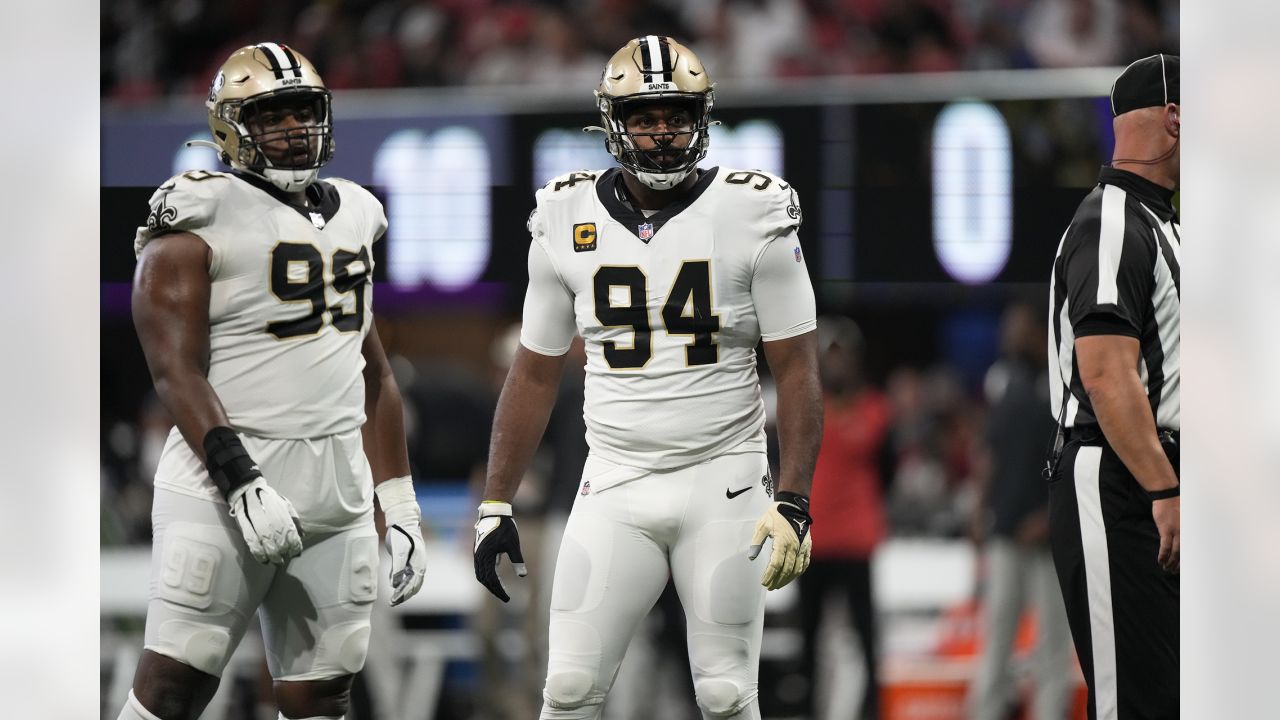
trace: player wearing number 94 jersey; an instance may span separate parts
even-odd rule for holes
[[[219,683],[219,676],[257,610],[281,716],[334,719],[345,714],[352,675],[364,666],[379,562],[372,507],[375,493],[386,516],[394,605],[419,590],[425,569],[419,513],[410,479],[400,397],[371,319],[372,246],[387,227],[381,206],[368,192],[348,181],[316,177],[333,152],[330,95],[308,60],[283,44],[263,43],[236,50],[215,76],[207,103],[214,146],[231,173],[187,172],[165,182],[151,198],[150,215],[135,237],[134,320],[157,392],[176,422],[157,467],[153,513],[153,569],[143,651],[121,720],[166,720],[199,716]]]
[[[543,718],[595,718],[634,631],[671,577],[685,607],[696,699],[705,718],[758,718],[757,679],[765,591],[790,583],[808,565],[808,491],[821,432],[821,404],[817,377],[814,298],[797,235],[802,216],[795,190],[781,178],[760,171],[697,167],[707,148],[713,93],[709,74],[690,50],[667,37],[647,36],[629,42],[609,61],[596,94],[607,147],[622,167],[558,176],[541,189],[530,221],[529,280],[520,347],[504,386],[495,419],[484,499],[476,527],[475,566],[478,579],[503,601],[508,595],[497,575],[497,558],[507,553],[521,575],[525,568],[509,503],[547,421],[564,358],[575,332],[584,337],[587,357],[584,411],[590,452],[558,557],[552,594]],[[760,340],[778,387],[781,474],[775,494],[765,455],[764,415],[755,360]],[[751,564],[768,538],[773,540],[766,567]]]

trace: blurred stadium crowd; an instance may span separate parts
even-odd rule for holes
[[[103,97],[129,104],[176,94],[203,94],[218,65],[235,48],[270,37],[290,43],[311,58],[331,88],[384,88],[459,85],[592,85],[609,54],[632,37],[660,30],[692,44],[719,79],[739,80],[883,73],[1123,65],[1156,52],[1178,53],[1179,0],[662,0],[650,3],[615,0],[285,0],[275,2],[187,0],[125,0],[101,5],[101,90]]]

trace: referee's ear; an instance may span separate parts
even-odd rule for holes
[[[1168,103],[1165,107],[1166,111],[1165,122],[1166,131],[1175,138],[1179,136],[1180,130],[1180,118],[1179,120],[1180,110],[1178,104],[1172,103]]]

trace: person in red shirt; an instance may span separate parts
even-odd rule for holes
[[[848,317],[827,316],[818,320],[819,362],[824,401],[825,425],[813,482],[811,512],[819,532],[813,534],[812,563],[800,582],[805,647],[803,671],[813,683],[818,632],[827,595],[841,591],[847,598],[851,623],[859,638],[867,674],[860,720],[879,718],[879,692],[876,644],[877,633],[871,582],[871,557],[888,530],[883,498],[887,478],[880,468],[890,423],[890,404],[882,392],[866,382],[864,370],[864,341],[859,327]],[[817,717],[817,699],[811,692],[812,715]]]

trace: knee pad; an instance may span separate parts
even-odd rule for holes
[[[706,714],[716,717],[729,717],[740,711],[752,698],[740,688],[737,684],[730,680],[722,678],[706,678],[695,682],[695,692],[697,704]]]
[[[200,671],[219,678],[231,656],[231,633],[222,627],[181,619],[168,619],[159,624],[157,642],[147,644],[145,648],[182,662]]]
[[[315,666],[318,672],[333,671],[326,675],[308,679],[320,679],[345,675],[352,675],[360,671],[364,666],[367,654],[371,626],[369,619],[336,625],[326,630],[320,638],[315,649]]]
[[[596,679],[601,673],[602,651],[602,641],[596,628],[586,622],[564,619],[553,612],[549,628],[550,641],[547,679],[544,691],[544,699],[549,707],[567,709],[602,703],[607,689],[598,686]]]
[[[570,709],[601,702],[603,698],[593,691],[594,679],[591,674],[581,670],[565,670],[549,673],[544,691],[544,699],[549,706],[560,709]]]

